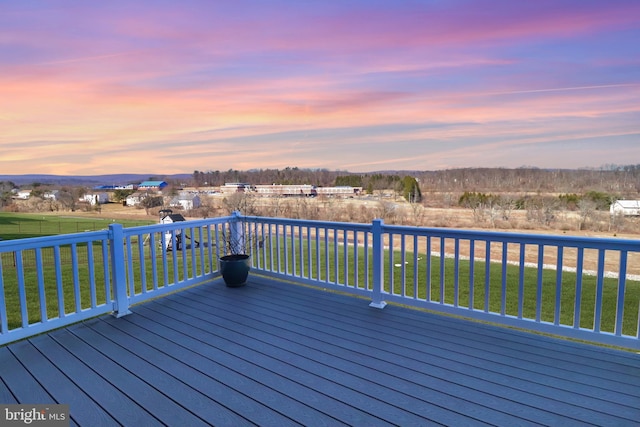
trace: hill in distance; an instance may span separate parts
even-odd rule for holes
[[[35,183],[54,185],[85,186],[112,185],[117,185],[136,184],[149,179],[150,177],[154,177],[165,180],[170,179],[181,180],[188,179],[193,175],[189,174],[164,175],[162,174],[115,174],[88,176],[68,176],[40,174],[26,174],[24,175],[0,175],[0,181],[10,181],[18,185],[25,185]]]

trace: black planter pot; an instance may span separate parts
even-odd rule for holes
[[[249,255],[243,254],[236,254],[232,255],[227,255],[220,258],[220,269],[223,279],[228,287],[239,287],[245,285],[250,269],[250,259]]]

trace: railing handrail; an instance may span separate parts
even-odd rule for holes
[[[76,243],[86,243],[97,240],[100,240],[109,236],[109,229],[104,230],[85,232],[49,236],[33,237],[0,241],[0,252],[12,252],[39,247],[43,247],[59,245],[66,245]]]
[[[401,234],[451,238],[482,240],[488,240],[498,242],[533,244],[546,244],[552,246],[563,246],[589,249],[634,250],[640,250],[640,239],[615,238],[559,235],[536,233],[507,232],[461,229],[436,228],[393,225],[384,224],[383,231]]]
[[[372,226],[371,223],[355,223],[345,222],[323,221],[300,219],[296,219],[276,217],[266,217],[241,215],[238,218],[243,221],[248,222],[258,222],[268,224],[291,225],[295,225],[307,227],[351,230],[370,231]]]

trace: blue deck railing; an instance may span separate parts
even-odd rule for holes
[[[640,311],[640,241],[630,240],[490,232],[386,225],[381,220],[360,224],[241,216],[237,214],[229,217],[129,228],[114,224],[102,231],[0,242],[0,345],[106,313],[122,316],[128,314],[130,306],[182,288],[213,280],[219,274],[218,261],[232,232],[243,229],[252,257],[253,270],[260,273],[368,297],[373,307],[383,307],[388,301],[562,336],[639,349]]]

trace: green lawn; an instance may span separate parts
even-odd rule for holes
[[[75,233],[87,231],[96,231],[108,228],[110,223],[117,222],[121,224],[125,227],[147,225],[155,223],[154,221],[144,220],[129,220],[75,217],[71,215],[58,216],[56,215],[27,214],[0,212],[0,239],[5,240],[10,240],[23,238]]]

